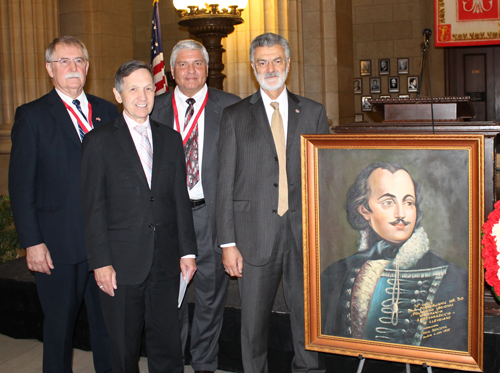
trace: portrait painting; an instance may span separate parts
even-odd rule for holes
[[[306,345],[313,350],[419,364],[425,363],[430,366],[475,370],[482,365],[482,305],[482,275],[480,255],[480,231],[483,215],[482,205],[484,170],[483,162],[484,142],[481,135],[458,135],[451,137],[444,135],[334,135],[303,139],[303,172],[306,182],[305,230],[304,234],[305,284],[310,309],[306,311]]]
[[[360,63],[360,75],[363,76],[367,76],[371,75],[371,60],[361,60]]]
[[[380,93],[381,89],[381,78],[377,77],[375,78],[370,78],[370,93]]]
[[[389,75],[390,71],[390,60],[388,59],[379,59],[379,75]]]
[[[397,61],[398,74],[408,74],[409,72],[409,58],[398,58]]]
[[[354,93],[357,94],[361,94],[362,92],[362,79],[360,78],[354,78]]]

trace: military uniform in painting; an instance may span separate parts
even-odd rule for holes
[[[343,260],[333,263],[321,275],[322,302],[322,334],[393,343],[467,351],[467,304],[467,271],[439,257],[429,250],[429,241],[422,227],[416,229],[412,236],[401,246],[395,245],[381,239],[370,248],[364,249],[361,241],[359,252]]]

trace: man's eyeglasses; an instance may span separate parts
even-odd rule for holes
[[[285,60],[281,58],[278,58],[270,62],[274,65],[274,67],[278,68],[286,65],[286,60]],[[267,68],[269,65],[270,61],[263,60],[259,60],[256,62],[256,66],[259,68]]]
[[[60,65],[61,66],[65,67],[69,66],[73,61],[77,66],[81,67],[85,66],[85,65],[87,61],[86,59],[80,57],[78,58],[71,59],[67,58],[61,58],[58,60],[52,61],[48,61],[52,63],[54,62],[58,62]]]

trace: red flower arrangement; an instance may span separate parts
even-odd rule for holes
[[[482,256],[484,260],[484,268],[486,269],[485,278],[486,281],[493,289],[495,296],[500,299],[497,294],[500,290],[500,281],[499,274],[500,267],[499,263],[500,257],[500,201],[497,201],[494,206],[494,210],[489,215],[487,220],[483,225],[482,229],[483,235],[482,242],[481,242],[484,247],[482,252]]]

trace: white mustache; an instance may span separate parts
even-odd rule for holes
[[[281,74],[279,72],[275,71],[276,72],[272,72],[264,73],[263,76],[264,79],[273,77],[277,77],[280,78]]]
[[[82,79],[82,75],[78,72],[68,72],[65,77],[65,79],[72,78],[78,78]]]

